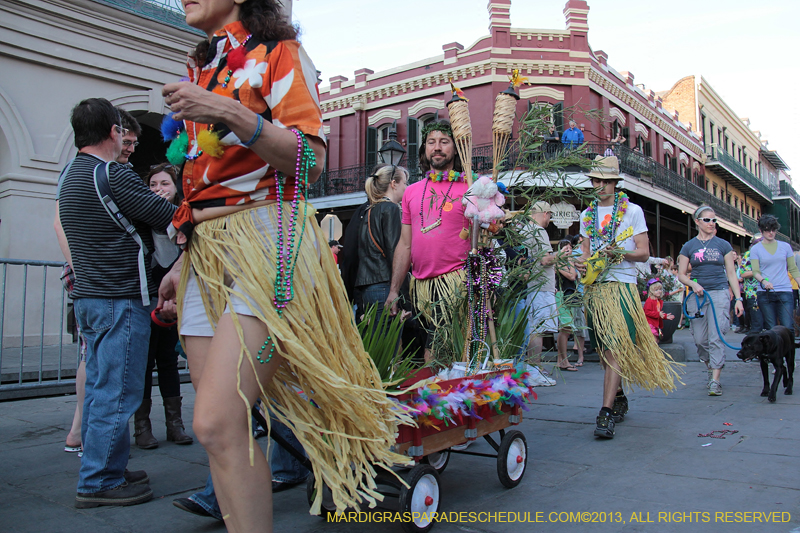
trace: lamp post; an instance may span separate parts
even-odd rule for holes
[[[389,139],[378,151],[381,161],[386,164],[397,166],[401,160],[406,151],[402,145],[396,141],[397,134],[396,131],[396,122],[389,131]]]

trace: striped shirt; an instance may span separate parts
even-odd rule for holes
[[[136,299],[140,298],[138,260],[139,247],[135,240],[116,224],[101,204],[94,185],[94,168],[105,161],[90,154],[79,153],[68,172],[63,176],[58,195],[60,221],[68,242],[75,272],[74,298],[125,298]],[[139,176],[121,164],[113,163],[110,168],[109,183],[120,210],[135,226],[148,251],[154,251],[151,228],[163,231],[169,224],[176,207],[150,191]],[[146,260],[149,293],[155,295],[157,288],[153,282],[150,270],[150,256]]]

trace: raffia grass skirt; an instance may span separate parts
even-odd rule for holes
[[[466,269],[459,269],[434,278],[424,279],[411,278],[410,293],[412,304],[427,324],[430,329],[444,338],[446,343],[448,331],[456,315],[463,315],[460,308],[466,305]]]
[[[301,203],[296,227],[299,250],[294,271],[294,300],[288,303],[281,319],[273,303],[277,261],[277,225],[278,203],[199,223],[195,229],[182,270],[181,295],[191,272],[196,274],[208,318],[215,328],[226,306],[241,340],[238,383],[240,387],[243,364],[255,369],[261,363],[246,349],[240,322],[231,302],[233,294],[246,301],[252,315],[265,324],[275,341],[275,352],[286,358],[270,383],[260,383],[261,397],[272,415],[292,429],[311,460],[316,481],[316,498],[309,512],[319,514],[324,482],[331,490],[336,507],[342,510],[364,500],[372,506],[383,497],[375,490],[376,467],[390,468],[394,464],[408,463],[408,458],[391,452],[398,423],[414,425],[412,419],[400,411],[386,393],[377,370],[364,348],[354,322],[341,277],[314,215],[315,209],[308,203],[305,222]],[[291,203],[282,203],[284,226],[291,220]],[[247,412],[251,407],[239,389]],[[253,460],[253,440],[250,446],[251,465]]]
[[[681,365],[673,361],[671,357],[659,347],[651,331],[636,291],[635,285],[615,282],[609,282],[589,285],[585,287],[585,300],[588,312],[591,316],[594,333],[599,345],[598,353],[605,363],[604,348],[613,352],[619,367],[619,373],[627,386],[633,385],[648,390],[661,389],[666,393],[676,389],[675,380],[680,381],[676,368]],[[635,342],[628,333],[629,329],[623,310],[632,318],[635,328]]]

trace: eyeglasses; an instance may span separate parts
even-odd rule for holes
[[[702,218],[698,220],[700,220],[706,223],[716,223],[718,219],[714,218]]]
[[[115,125],[115,127],[117,131],[121,136],[126,136],[127,134],[128,136],[129,130],[119,125]]]
[[[123,140],[122,144],[127,147],[134,146],[132,147],[136,147],[140,144],[138,141],[124,140]]]

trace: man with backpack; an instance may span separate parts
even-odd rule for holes
[[[76,318],[87,343],[86,380],[82,435],[83,451],[75,507],[86,508],[107,505],[135,505],[153,498],[145,471],[127,471],[130,442],[128,421],[142,401],[150,328],[150,299],[157,291],[149,271],[149,255],[154,249],[151,228],[162,230],[171,222],[175,206],[151,192],[138,175],[116,161],[123,148],[123,139],[128,132],[118,111],[105,99],[91,98],[73,107],[71,119],[78,154],[65,170],[58,196],[55,228],[60,240],[66,239],[75,276],[73,293]]]

